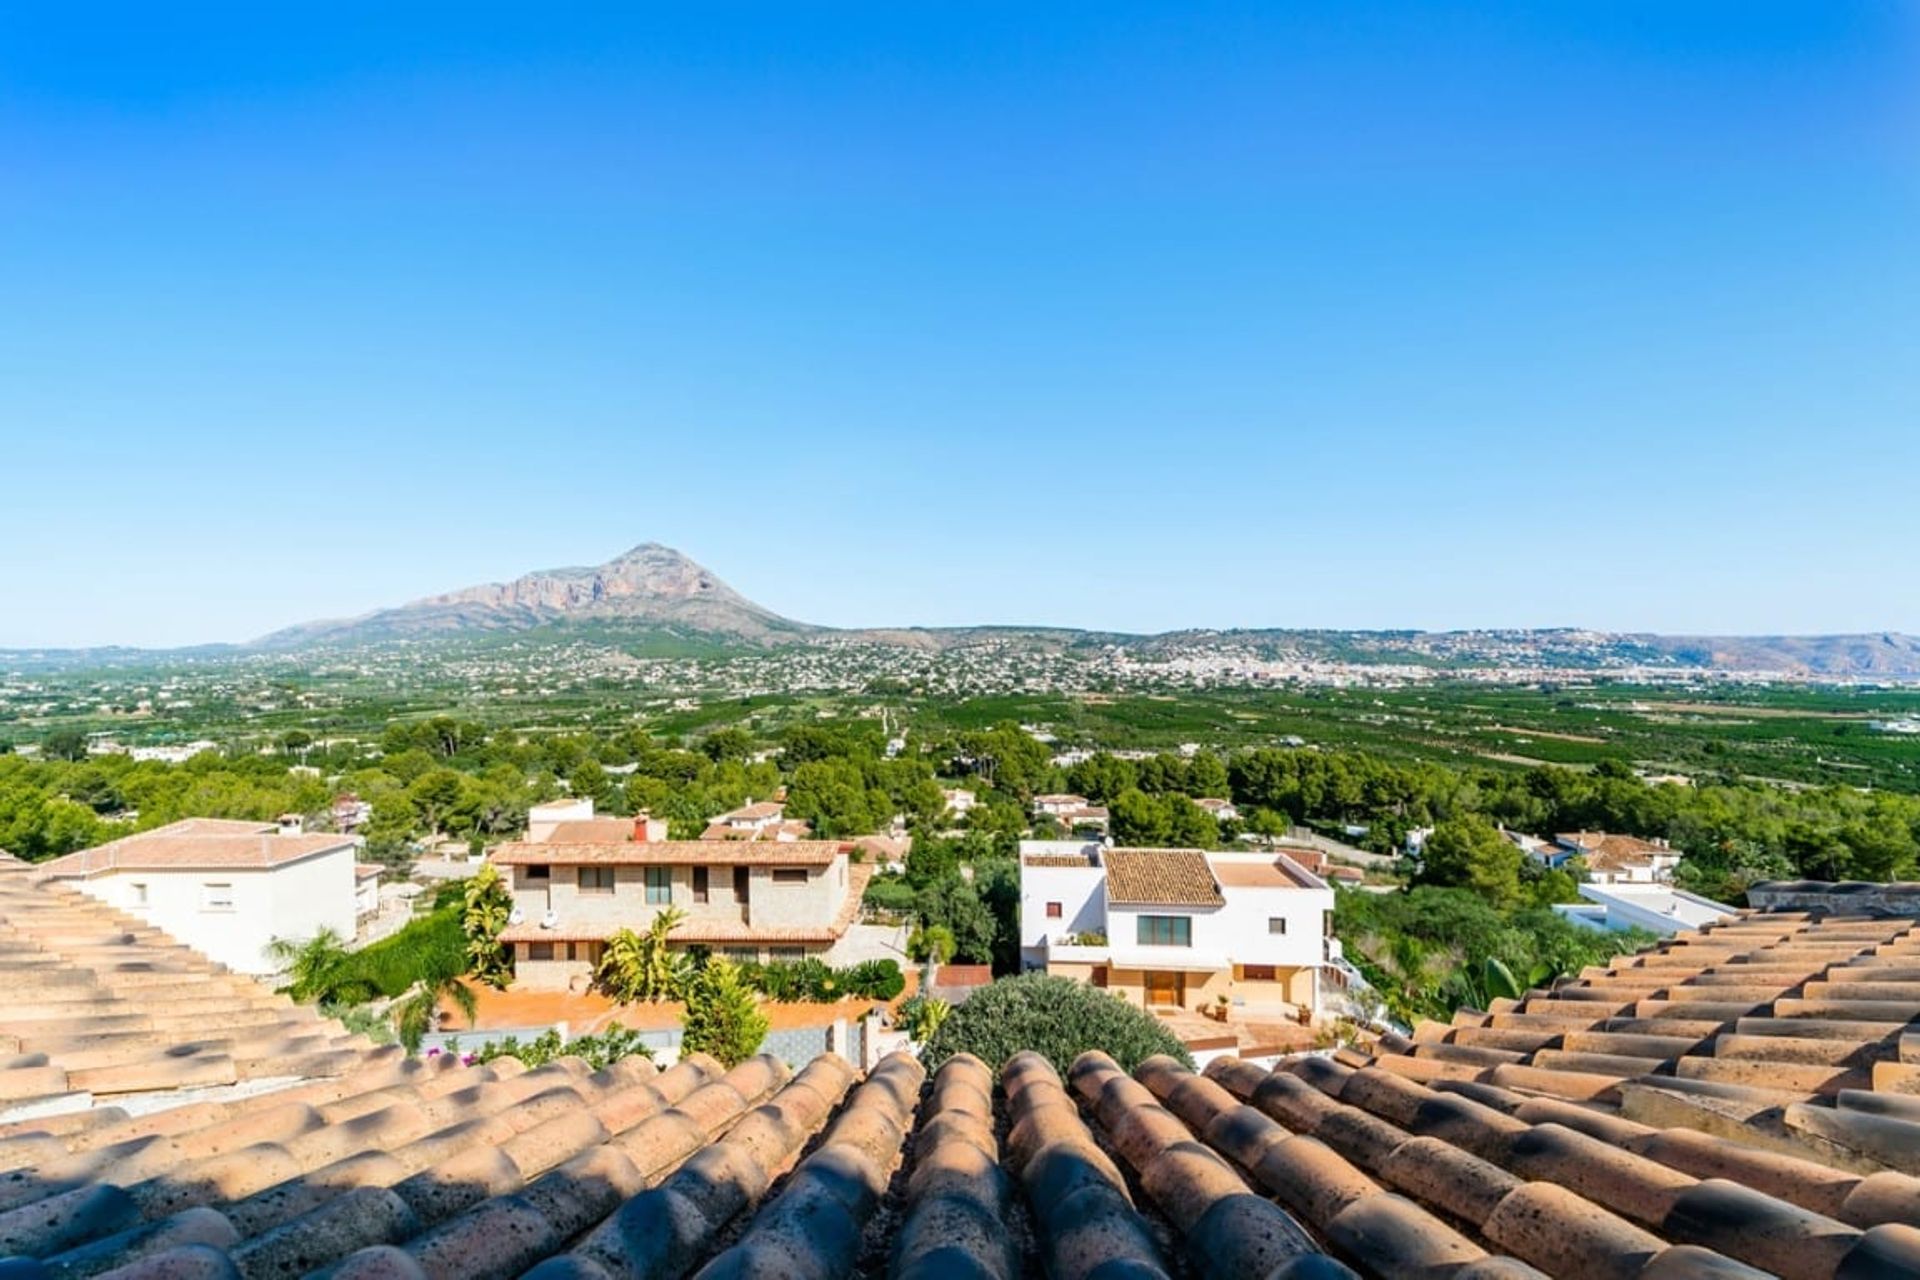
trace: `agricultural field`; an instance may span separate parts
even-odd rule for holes
[[[1161,750],[1192,743],[1219,750],[1282,744],[1356,750],[1393,758],[1519,768],[1545,763],[1580,769],[1613,759],[1645,774],[1920,791],[1920,735],[1889,732],[1883,726],[1920,716],[1920,689],[1703,680],[1650,685],[1600,680],[1507,686],[1463,679],[1357,687],[1253,687],[1060,679],[1058,671],[856,651],[826,659],[814,651],[644,657],[585,644],[559,647],[522,641],[425,652],[400,648],[313,660],[240,656],[0,673],[0,749],[33,748],[58,729],[126,747],[210,742],[225,750],[272,747],[291,732],[323,741],[375,742],[388,725],[442,715],[532,734],[645,729],[658,740],[689,738],[736,726],[765,741],[798,723],[867,718],[876,734],[941,737],[1011,721],[1050,737],[1057,749]]]

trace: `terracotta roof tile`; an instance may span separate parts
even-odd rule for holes
[[[116,870],[219,868],[224,869],[269,869],[321,853],[356,846],[352,837],[332,834],[282,835],[274,824],[255,824],[195,819],[128,836],[37,865],[37,873],[54,878],[81,878]]]
[[[413,1275],[854,1274],[890,1264],[903,1274],[1058,1274],[1380,1276],[1896,1276],[1920,1274],[1916,1116],[1905,1037],[1920,997],[1892,989],[1877,1003],[1794,996],[1804,1004],[1889,1006],[1884,1022],[1821,1009],[1737,1018],[1738,1026],[1646,1012],[1646,978],[1689,990],[1712,970],[1804,968],[1800,983],[1852,984],[1866,970],[1920,968],[1920,934],[1911,920],[1743,919],[1567,979],[1555,992],[1460,1013],[1364,1052],[1292,1056],[1274,1070],[1222,1056],[1199,1074],[1164,1056],[1125,1072],[1098,1050],[1062,1065],[1019,1051],[998,1067],[958,1054],[930,1081],[908,1054],[886,1055],[866,1077],[830,1053],[799,1069],[759,1057],[728,1071],[699,1054],[659,1072],[636,1057],[596,1072],[570,1058],[530,1071],[503,1057],[481,1067],[338,1050],[277,1058],[283,1064],[345,1062],[340,1074],[280,1092],[183,1105],[134,1118],[117,1108],[4,1124],[9,1092],[45,1087],[58,1066],[0,1066],[0,1239],[51,1274],[96,1274],[141,1256],[141,1274],[319,1271],[346,1280]],[[34,1025],[14,1017],[48,956],[20,962],[20,938],[60,939],[121,924],[109,910],[68,890],[0,880],[0,950],[12,967],[0,993],[0,1038]],[[1816,1096],[1684,1075],[1609,1076],[1612,1064],[1715,1062],[1791,1082],[1837,1065],[1855,1036],[1889,1087]],[[165,1048],[180,1079],[219,1078],[241,1053],[204,1053],[184,1038]],[[1585,1055],[1585,1072],[1538,1065],[1536,1054]]]
[[[497,847],[489,856],[498,865],[752,865],[825,866],[846,852],[850,846],[838,841],[749,841],[727,842],[694,840],[628,843],[508,843]]]
[[[1189,849],[1110,849],[1104,853],[1108,902],[1124,905],[1215,907],[1225,904],[1205,852]]]

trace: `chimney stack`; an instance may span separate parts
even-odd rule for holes
[[[649,839],[649,817],[646,813],[636,814],[633,821],[632,841],[636,843],[647,843]]]

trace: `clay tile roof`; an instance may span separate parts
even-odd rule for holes
[[[77,892],[0,880],[0,1021],[22,1052],[0,1060],[0,1197],[8,1247],[33,1274],[99,1274],[138,1260],[139,1274],[635,1275],[668,1255],[676,1274],[857,1274],[1040,1276],[1059,1258],[1090,1256],[1127,1276],[1293,1271],[1332,1276],[1909,1276],[1920,1274],[1913,1053],[1906,1052],[1920,942],[1914,919],[1811,912],[1740,919],[1583,972],[1552,990],[1324,1056],[1288,1052],[1275,1067],[1222,1053],[1200,1073],[1162,1055],[1125,1070],[1098,1049],[1058,1065],[1027,1049],[994,1064],[956,1053],[931,1077],[910,1052],[888,1052],[864,1073],[836,1054],[752,1057],[729,1070],[697,1053],[663,1070],[635,1055],[596,1072],[574,1057],[529,1070],[508,1056],[478,1066],[327,1039],[333,1025],[268,998],[244,1012],[270,1021],[253,1041],[230,1007],[251,985],[200,1002],[182,1031],[146,1031],[108,1050],[73,1032],[106,1017],[158,1018],[165,1001],[108,992],[110,979],[147,993],[177,950],[143,937],[136,970],[101,965],[86,1001],[47,997],[70,982],[54,949],[126,920]],[[1684,989],[1740,966],[1804,969],[1791,997],[1693,1003],[1681,1018],[1635,988]],[[151,1253],[157,1237],[121,1212],[75,1212],[111,1187],[127,1186],[148,1226],[187,1224],[180,1210],[204,1206],[223,1221],[189,1250]],[[148,1114],[97,1103],[163,1080],[204,1084],[253,1069],[303,1079],[277,1091],[265,1076]],[[47,1025],[88,1046],[43,1065],[34,1044]],[[336,1047],[291,1058],[268,1047],[299,1036]],[[1815,995],[1815,983],[1874,989],[1874,997]],[[1228,1029],[1206,1024],[1197,1042],[1227,1049]],[[633,1231],[633,1223],[671,1223],[671,1239]],[[233,982],[199,969],[185,982]],[[714,1195],[717,1176],[744,1193]]]
[[[784,811],[784,804],[770,801],[762,801],[740,807],[717,816],[713,821],[741,820],[746,821],[773,819],[779,817]]]
[[[632,843],[634,835],[636,818],[601,818],[566,821],[555,824],[547,843]]]
[[[271,869],[321,853],[356,847],[351,837],[328,834],[281,835],[275,825],[190,819],[119,839],[39,864],[36,872],[55,879],[80,878],[121,870],[216,869]]]
[[[1125,905],[1216,907],[1224,903],[1205,852],[1189,849],[1111,849],[1104,854],[1108,902]]]
[[[1022,856],[1022,865],[1039,868],[1097,868],[1099,864],[1092,856],[1084,855],[1054,854],[1035,854]]]
[[[497,865],[747,865],[820,866],[829,865],[849,847],[838,841],[801,840],[791,841],[676,841],[609,843],[518,842],[499,845],[490,856]]]
[[[308,1008],[294,1006],[262,984],[214,964],[153,926],[60,882],[9,876],[0,885],[0,1026],[5,1026],[8,1052],[0,1055],[0,1150],[17,1151],[15,1140],[44,1126],[111,1136],[116,1125],[136,1124],[114,1105],[133,1094],[161,1114],[189,1098],[167,1098],[176,1091],[195,1091],[205,1111],[218,1113],[223,1093],[265,1087],[254,1082],[332,1076],[366,1067],[367,1041]],[[39,1118],[15,1120],[22,1107]],[[63,1115],[43,1114],[50,1104]]]
[[[1674,856],[1674,849],[1633,836],[1600,832],[1559,833],[1556,838],[1562,845],[1583,850],[1588,866],[1596,870],[1617,870],[1629,865],[1643,865],[1658,855]]]

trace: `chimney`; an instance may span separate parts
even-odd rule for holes
[[[639,843],[647,843],[649,839],[649,817],[646,813],[636,814],[633,820],[632,842]]]

